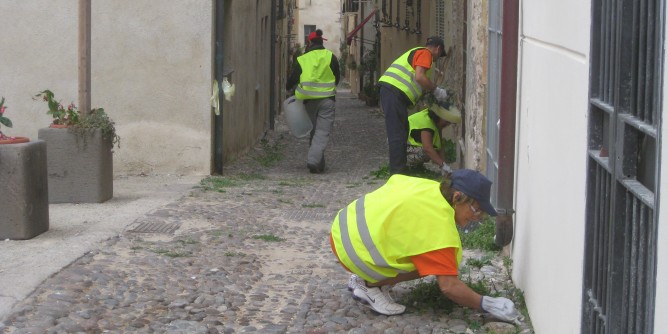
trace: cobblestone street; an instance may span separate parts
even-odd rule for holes
[[[408,305],[406,314],[390,317],[379,315],[352,299],[346,285],[349,276],[332,255],[329,242],[329,226],[337,211],[359,196],[380,186],[384,181],[375,178],[371,173],[387,163],[387,150],[383,116],[377,107],[368,107],[346,90],[338,93],[335,128],[326,151],[327,170],[322,174],[310,174],[306,166],[307,139],[294,139],[281,121],[267,136],[266,141],[226,167],[224,178],[217,178],[191,190],[179,199],[130,222],[122,234],[105,242],[43,282],[30,297],[16,305],[0,328],[6,333],[402,333],[532,333],[530,324],[514,325],[497,322],[478,311],[458,307],[449,313],[442,310],[418,311]],[[500,254],[495,256],[492,264],[469,274],[497,285],[511,284]],[[405,285],[394,287],[395,300],[410,289]],[[464,257],[481,257],[482,251],[466,251]]]

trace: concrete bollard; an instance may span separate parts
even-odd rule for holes
[[[0,239],[13,239],[20,240],[33,238],[49,229],[49,212],[47,170],[47,160],[46,143],[42,140],[18,144],[6,144],[0,145]]]

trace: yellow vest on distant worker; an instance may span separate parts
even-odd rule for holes
[[[409,133],[408,140],[410,145],[419,147],[423,146],[421,142],[417,142],[412,135],[414,130],[430,129],[434,132],[433,137],[432,144],[435,149],[439,149],[441,145],[440,131],[433,121],[429,116],[429,109],[425,109],[408,117],[409,125]]]
[[[386,184],[376,190],[361,197],[339,211],[332,225],[331,233],[334,246],[340,261],[349,269],[369,282],[376,282],[394,277],[401,273],[411,272],[417,270],[409,257],[444,248],[456,248],[456,259],[458,268],[462,257],[461,242],[454,219],[454,210],[441,194],[439,182],[396,174],[391,177]]]
[[[395,87],[403,92],[408,97],[412,104],[415,104],[419,98],[423,93],[422,87],[418,83],[415,78],[415,70],[409,62],[408,60],[410,53],[419,49],[424,49],[424,47],[417,47],[408,51],[394,61],[379,80],[379,82],[385,82]],[[431,79],[431,67],[426,73],[427,78]]]
[[[336,92],[336,78],[330,66],[332,59],[332,52],[325,49],[319,49],[310,51],[297,58],[302,70],[299,83],[295,91],[296,98],[301,100],[312,99],[320,99],[335,96]]]

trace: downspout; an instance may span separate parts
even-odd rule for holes
[[[360,66],[364,60],[364,45],[363,41],[364,35],[364,28],[363,24],[364,24],[369,20],[361,21],[362,25],[360,28],[361,32],[361,36],[360,40],[358,53],[359,57],[358,68],[357,66],[360,86],[360,94],[365,94],[364,72],[359,70]],[[363,3],[359,8],[359,18],[364,17],[364,9],[365,5]]]
[[[223,48],[224,18],[224,14],[225,0],[215,0],[214,20],[215,26],[214,31],[215,53],[214,73],[216,82],[218,83],[218,96],[220,107],[220,111],[218,115],[213,112],[213,163],[212,174],[223,175],[223,125],[223,112],[225,101],[222,86],[222,82],[224,78],[223,62],[224,58]]]
[[[270,102],[269,107],[270,111],[269,118],[269,128],[274,131],[274,127],[277,103],[276,98],[276,82],[277,78],[276,73],[276,44],[277,40],[276,27],[276,18],[277,14],[276,5],[276,0],[271,0],[271,15],[270,24],[271,28],[270,55],[271,58],[270,63],[270,80],[271,84],[270,89]]]
[[[500,246],[505,246],[509,244],[513,236],[514,188],[516,117],[518,57],[519,0],[509,0],[503,2],[502,45],[500,104],[499,154],[497,207],[498,215],[496,219],[496,243]]]

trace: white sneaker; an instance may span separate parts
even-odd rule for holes
[[[348,284],[348,290],[352,292],[355,288],[360,287],[364,287],[366,286],[365,282],[362,278],[355,274],[352,274],[349,279]]]
[[[370,287],[362,286],[360,287],[356,287],[353,291],[353,298],[360,301],[365,304],[373,310],[381,314],[388,315],[397,315],[403,313],[405,310],[405,306],[395,303],[389,298],[389,294],[387,295],[377,287]]]

